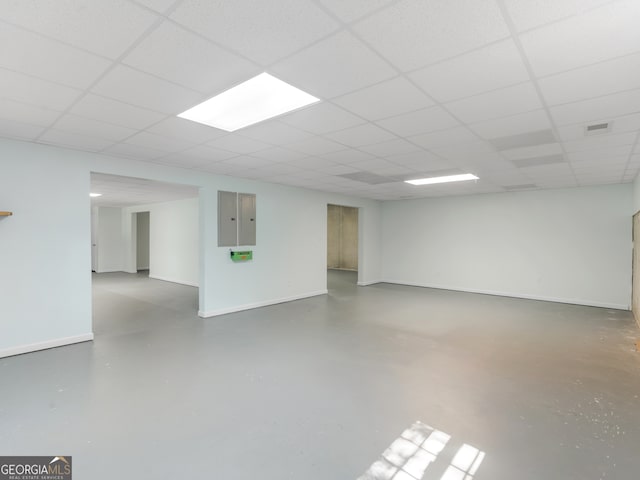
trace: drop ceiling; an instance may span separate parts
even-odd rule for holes
[[[138,178],[104,174],[91,173],[91,192],[101,196],[91,198],[91,205],[103,207],[122,207],[143,205],[198,197],[198,188],[191,186],[161,182]]]
[[[632,182],[640,168],[640,3],[636,0],[269,0],[138,0],[87,1],[7,0],[0,5],[0,108],[0,136],[178,167],[383,200]],[[322,99],[315,105],[230,133],[175,117],[178,113],[264,71]],[[403,179],[473,172],[479,181],[420,187],[404,184]],[[610,123],[602,133],[585,135],[587,125]]]

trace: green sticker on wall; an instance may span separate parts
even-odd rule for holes
[[[240,262],[252,260],[252,256],[253,252],[251,251],[232,251],[230,252],[231,260],[235,262]]]

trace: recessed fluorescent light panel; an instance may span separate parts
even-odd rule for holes
[[[266,73],[262,73],[178,115],[180,117],[220,129],[231,132],[317,102],[319,99],[280,80]]]
[[[407,180],[404,182],[414,185],[422,185],[444,183],[452,182],[474,180],[480,178],[472,174],[461,174],[459,175],[455,175],[435,177],[419,179],[411,180]]]
[[[90,197],[99,197],[103,195],[100,193],[90,193]]]

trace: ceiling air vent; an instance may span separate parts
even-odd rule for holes
[[[588,125],[585,128],[585,135],[589,135],[602,134],[610,132],[611,128],[612,122],[603,123]]]

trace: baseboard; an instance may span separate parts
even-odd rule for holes
[[[367,286],[380,283],[382,282],[378,280],[373,280],[375,281],[364,281],[362,282],[358,281],[357,284],[359,286]]]
[[[243,311],[277,304],[284,303],[321,295],[326,295],[329,291],[326,289],[313,292],[309,292],[304,294],[276,299],[231,307],[223,309],[207,311],[198,311],[198,316],[205,318]]]
[[[461,292],[481,294],[524,299],[536,300],[568,304],[580,305],[621,310],[631,310],[629,305],[604,302],[598,302],[581,299],[554,297],[505,292],[477,289],[470,289],[438,285],[424,284],[396,280],[386,279],[381,282],[386,283],[435,289],[457,291]]]
[[[86,334],[61,338],[25,345],[23,345],[6,349],[0,350],[0,358],[12,356],[43,350],[89,341],[92,341],[94,337],[93,333],[88,333]]]
[[[194,287],[198,287],[197,283],[182,281],[184,280],[180,280],[164,277],[152,275],[149,275],[148,279],[149,278],[164,281],[172,283],[180,284]]]

